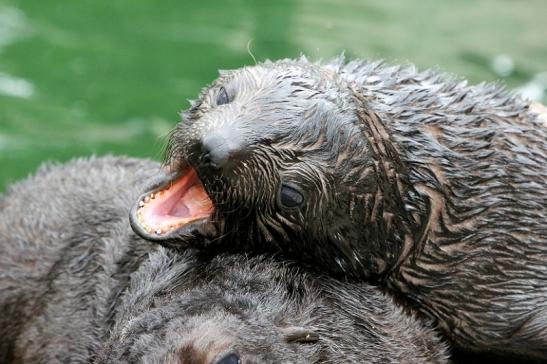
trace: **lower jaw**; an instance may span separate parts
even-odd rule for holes
[[[185,247],[197,239],[203,240],[212,239],[216,236],[218,229],[209,219],[201,219],[161,234],[158,234],[151,229],[147,231],[138,220],[136,208],[133,208],[130,213],[130,226],[137,235],[146,240],[161,243],[170,243],[172,246],[174,242],[179,247]]]

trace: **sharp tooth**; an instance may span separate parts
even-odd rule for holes
[[[160,229],[159,229],[155,231],[156,234],[161,235],[162,234],[162,230]]]
[[[144,198],[144,202],[146,203],[150,202],[150,198],[151,197],[147,196]]]
[[[143,207],[145,205],[144,201],[141,200],[139,203],[139,207]]]
[[[153,192],[151,195],[150,193],[150,198],[153,199],[155,198],[155,194]]]

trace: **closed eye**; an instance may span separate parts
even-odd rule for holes
[[[304,196],[301,190],[295,186],[292,185],[282,184],[280,190],[279,189],[278,202],[281,207],[288,208],[294,208],[299,206],[303,204],[304,200]]]
[[[241,364],[241,360],[238,355],[234,353],[229,353],[231,354],[228,354],[219,360],[216,364]]]
[[[230,101],[227,92],[224,87],[221,87],[217,95],[216,102],[216,104],[220,106],[221,105],[228,104]]]

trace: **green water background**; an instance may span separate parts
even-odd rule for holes
[[[527,94],[544,101],[547,82],[547,0],[512,1],[430,0],[410,1],[304,0],[298,1],[276,0],[173,1],[113,0],[30,1],[0,0],[0,192],[9,183],[26,176],[45,160],[65,160],[78,156],[94,154],[119,154],[160,159],[166,135],[179,119],[178,112],[187,107],[187,99],[195,97],[200,88],[215,78],[219,69],[228,69],[255,64],[248,47],[257,60],[295,57],[303,53],[314,59],[331,57],[344,51],[348,57],[385,58],[393,62],[413,62],[422,68],[431,67],[458,74],[474,82],[499,80],[511,88],[524,90]]]

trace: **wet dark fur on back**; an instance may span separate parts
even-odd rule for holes
[[[109,157],[74,161],[66,165],[42,167],[35,176],[11,186],[0,202],[0,363],[149,363],[216,364],[289,363],[446,363],[445,346],[427,325],[406,314],[378,289],[365,284],[342,283],[326,277],[316,277],[266,257],[218,256],[210,261],[197,258],[189,251],[178,254],[138,238],[130,229],[127,218],[131,201],[136,198],[140,183],[158,171],[158,165],[148,161]]]
[[[216,210],[211,222],[218,235],[207,251],[266,251],[301,260],[305,264],[330,273],[370,280],[385,286],[429,317],[434,317],[459,349],[547,359],[547,129],[529,105],[496,85],[466,86],[466,82],[431,71],[419,72],[412,66],[392,66],[379,62],[337,60],[326,65],[301,59],[265,63],[224,73],[195,101],[171,136],[165,161],[173,168],[187,164],[195,166]],[[181,242],[172,236],[161,243],[176,248]]]

